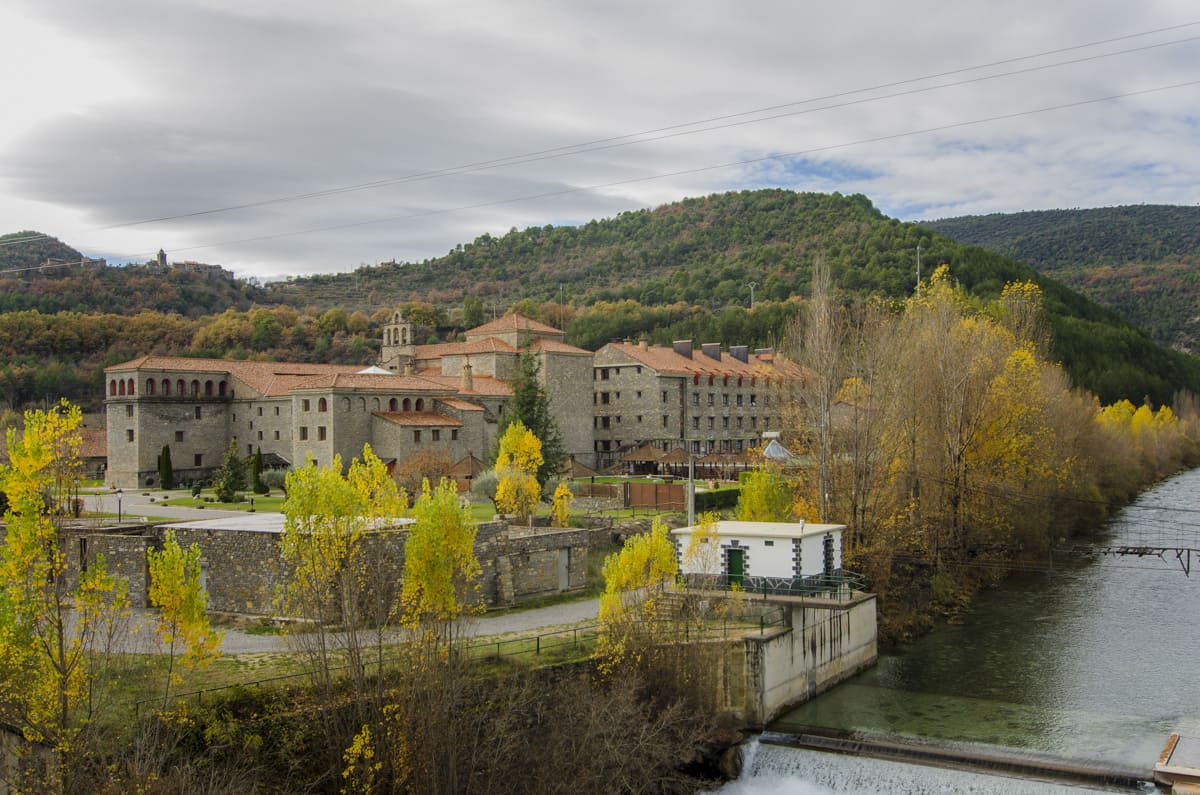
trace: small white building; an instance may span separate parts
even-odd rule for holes
[[[701,537],[693,545],[693,536],[703,529],[699,526],[684,527],[673,531],[680,573],[686,576],[721,576],[726,584],[736,584],[750,591],[788,591],[800,589],[808,581],[814,584],[842,575],[842,534],[846,525],[773,522],[718,521],[716,528],[715,548]]]

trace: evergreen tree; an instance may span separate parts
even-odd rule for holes
[[[174,488],[173,469],[169,445],[164,445],[159,457],[159,472],[161,488],[169,490]]]
[[[559,474],[566,460],[566,456],[561,435],[550,412],[548,399],[544,388],[539,378],[540,364],[533,353],[525,352],[521,356],[518,374],[511,384],[512,397],[502,413],[497,438],[502,438],[509,425],[519,421],[542,442],[542,463],[538,468],[536,475],[539,485],[544,486],[549,479]]]
[[[262,460],[261,447],[257,447],[252,461],[251,468],[251,488],[257,494],[266,494],[270,491],[262,479]]]
[[[214,488],[217,498],[220,502],[233,502],[236,496],[237,491],[246,488],[246,468],[245,463],[239,456],[237,451],[236,442],[231,441],[230,445],[225,454],[221,467],[217,470],[214,480]]]

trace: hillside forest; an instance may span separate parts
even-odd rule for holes
[[[1140,205],[1091,209],[1057,210],[956,217],[926,222],[922,225],[961,243],[978,245],[1004,256],[1017,259],[1061,281],[1116,312],[1163,344],[1192,353],[1200,352],[1200,318],[1196,311],[1200,298],[1200,207]]]
[[[1063,364],[1073,383],[1091,390],[1104,401],[1169,402],[1178,389],[1200,391],[1200,361],[1159,345],[1115,314],[1022,263],[881,215],[865,197],[760,190],[691,199],[573,227],[536,227],[495,237],[486,234],[446,255],[419,263],[383,263],[346,273],[298,278],[263,285],[236,279],[218,267],[160,261],[117,267],[79,261],[78,252],[30,233],[9,237],[10,245],[0,245],[4,311],[0,318],[0,400],[12,407],[46,403],[61,395],[96,409],[103,366],[149,353],[367,364],[379,349],[381,320],[395,306],[404,306],[421,329],[419,342],[453,340],[464,330],[513,309],[566,330],[568,342],[592,350],[613,339],[642,338],[661,345],[680,338],[764,347],[778,345],[787,321],[798,313],[815,262],[825,263],[846,302],[872,297],[902,301],[915,291],[918,244],[927,274],[943,263],[964,291],[981,300],[997,299],[1006,283],[1031,280],[1042,290],[1047,321],[1054,335],[1050,357]],[[36,262],[60,262],[60,267],[26,271]]]

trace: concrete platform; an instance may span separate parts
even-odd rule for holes
[[[1173,788],[1171,792],[1180,795],[1187,793],[1200,793],[1200,738],[1186,737],[1174,732],[1168,740],[1154,768],[1153,776],[1156,783]]]

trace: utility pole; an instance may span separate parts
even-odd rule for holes
[[[752,311],[754,304],[754,293],[757,283],[753,281],[749,283],[750,295],[750,308]]]

